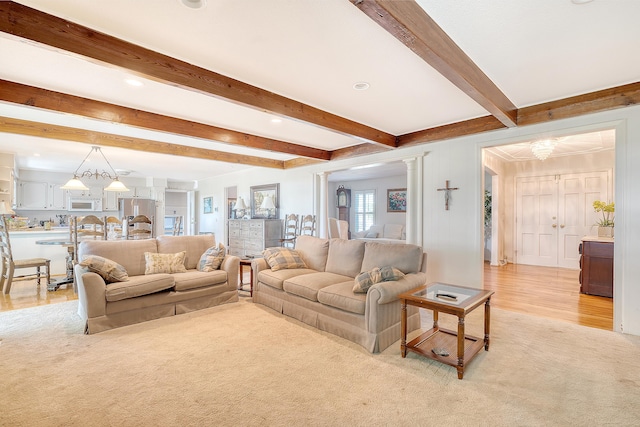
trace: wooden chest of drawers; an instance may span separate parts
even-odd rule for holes
[[[581,256],[580,263],[581,270],[580,275],[581,293],[600,296],[609,297],[613,297],[613,264],[614,246],[613,239],[586,239],[581,240],[580,249]]]
[[[280,246],[280,240],[282,237],[282,221],[278,219],[253,219],[247,220],[238,219],[234,220],[229,220],[229,254],[239,256],[243,258],[248,257],[256,257],[261,256],[262,251],[266,248],[271,247]]]

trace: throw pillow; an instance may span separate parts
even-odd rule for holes
[[[206,272],[210,272],[219,269],[221,264],[225,257],[226,252],[225,247],[222,243],[219,243],[218,247],[214,246],[206,250],[201,257],[196,268],[200,271]]]
[[[393,267],[386,266],[381,268],[377,267],[367,272],[363,272],[356,276],[353,291],[355,293],[367,293],[370,287],[377,283],[387,281],[397,281],[405,275],[401,271]]]
[[[86,255],[80,263],[80,266],[90,269],[89,271],[97,273],[108,283],[128,281],[128,274],[124,267],[112,260],[96,255]]]
[[[307,266],[300,256],[297,251],[285,248],[269,248],[262,252],[263,256],[271,268],[272,271],[277,271],[283,269],[306,268]]]
[[[376,232],[369,232],[364,236],[367,238],[376,238],[378,237],[378,233]]]
[[[173,254],[166,254],[147,252],[144,253],[145,259],[145,275],[161,273],[183,273],[187,271],[184,265],[184,260],[186,255],[186,251]]]

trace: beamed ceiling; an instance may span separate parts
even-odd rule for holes
[[[640,100],[640,28],[632,17],[640,16],[640,3],[634,0],[602,1],[578,5],[569,0],[493,1],[303,0],[208,0],[204,9],[189,9],[176,0],[97,0],[89,2],[76,0],[0,2],[0,151],[16,153],[20,168],[73,171],[93,144],[102,146],[115,168],[130,170],[134,176],[156,176],[179,180],[201,179],[256,166],[283,169],[380,152],[472,134],[539,123],[637,104]],[[368,82],[369,88],[360,92],[352,87],[357,82]],[[143,86],[133,88],[123,81],[135,77]]]

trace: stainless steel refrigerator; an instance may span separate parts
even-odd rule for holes
[[[144,215],[150,218],[155,217],[156,213],[156,201],[151,199],[129,198],[123,198],[119,200],[119,214],[120,218],[124,218],[131,219],[138,215]]]

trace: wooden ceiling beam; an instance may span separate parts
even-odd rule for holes
[[[522,108],[518,112],[518,125],[527,125],[567,118],[640,104],[640,82],[636,82],[629,84],[615,87],[580,95]]]
[[[398,137],[398,143],[399,147],[406,147],[421,144],[428,143],[470,135],[501,129],[506,127],[492,115],[478,118],[431,128],[402,135]]]
[[[132,137],[42,123],[4,117],[0,117],[0,133],[8,133],[75,142],[84,144],[114,147],[137,151],[178,156],[263,167],[279,169],[284,169],[284,161],[268,159],[254,156],[235,154],[225,152],[162,142]]]
[[[327,151],[226,129],[213,126],[116,105],[21,84],[0,79],[0,101],[40,108],[47,110],[66,113],[141,128],[247,147],[322,160],[329,160],[331,154]]]
[[[222,99],[265,112],[295,119],[316,126],[372,143],[395,147],[395,136],[268,91],[142,47],[20,4],[12,1],[0,1],[0,31],[5,33],[99,61],[105,64],[125,69],[134,74],[177,87]]]
[[[507,97],[434,21],[427,14],[422,7],[412,0],[349,0],[369,17],[396,38],[467,95],[473,99],[507,127],[515,127],[517,118],[517,108]]]

